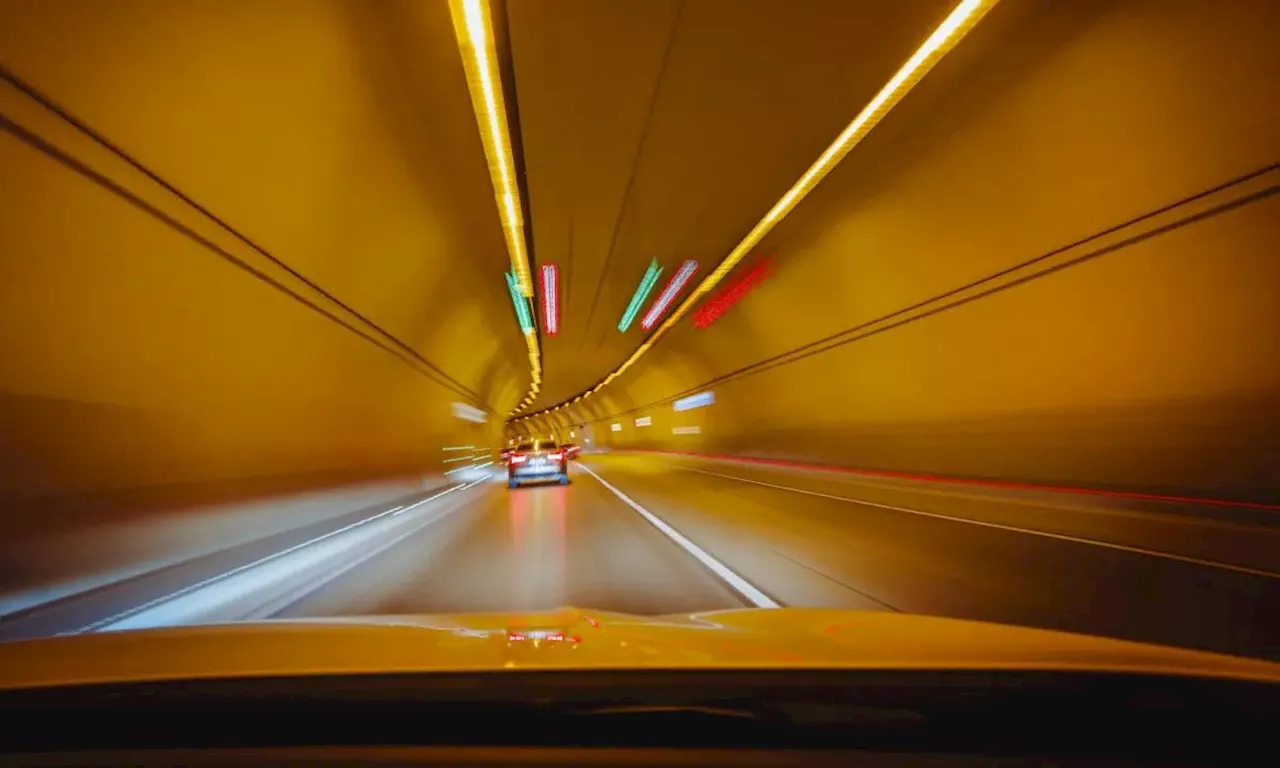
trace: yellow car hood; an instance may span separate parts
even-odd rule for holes
[[[794,608],[717,611],[682,616],[646,617],[574,609],[538,614],[477,614],[276,621],[87,634],[0,644],[0,689],[124,681],[300,675],[573,669],[995,669],[1117,671],[1280,681],[1280,664],[1221,655],[1096,637],[970,621],[888,613]]]

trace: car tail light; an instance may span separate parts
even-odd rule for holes
[[[516,464],[521,464],[525,462],[528,458],[526,455],[514,454],[510,456],[511,463]]]
[[[564,454],[559,452],[555,453],[549,454],[549,458],[554,461],[559,461],[563,460]]]

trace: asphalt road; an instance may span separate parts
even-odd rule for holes
[[[778,604],[913,612],[1046,627],[1262,656],[1280,657],[1280,529],[1266,523],[1271,510],[1197,508],[1191,505],[883,479],[674,457],[588,456],[575,471],[572,485],[523,488],[510,493],[497,482],[462,514],[453,515],[287,609],[290,616],[418,612],[521,611],[568,605],[649,615],[752,605],[751,597],[734,588],[601,482],[600,478],[690,541],[716,562]]]
[[[653,615],[758,605],[816,606],[931,614],[1061,629],[1280,659],[1280,527],[1271,520],[1280,512],[873,477],[680,457],[633,455],[587,456],[572,470],[573,484],[526,487],[509,492],[499,475],[453,497],[449,507],[335,577],[275,608],[275,615],[292,617],[383,614],[532,611],[566,606]]]

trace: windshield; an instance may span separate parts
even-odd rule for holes
[[[741,668],[853,664],[876,637],[876,664],[1028,664],[1077,640],[1001,639],[992,624],[1280,661],[1280,54],[1280,3],[1147,2],[1132,14],[1069,2],[762,0],[751,2],[149,3],[0,1],[0,643],[128,630],[296,620],[301,636],[338,637],[337,620],[449,628],[451,641],[429,644],[432,667],[736,665]],[[347,654],[365,646],[345,635],[319,645]],[[167,654],[119,650],[119,659]]]

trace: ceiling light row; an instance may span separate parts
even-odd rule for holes
[[[451,15],[495,195],[511,265],[508,282],[515,298],[532,298],[534,294],[526,248],[524,225],[513,152],[493,34],[492,16],[487,0],[450,0]],[[541,379],[541,359],[535,328],[528,327],[518,308],[518,314],[528,350],[531,375],[531,388],[519,407],[527,407],[536,398]]]

